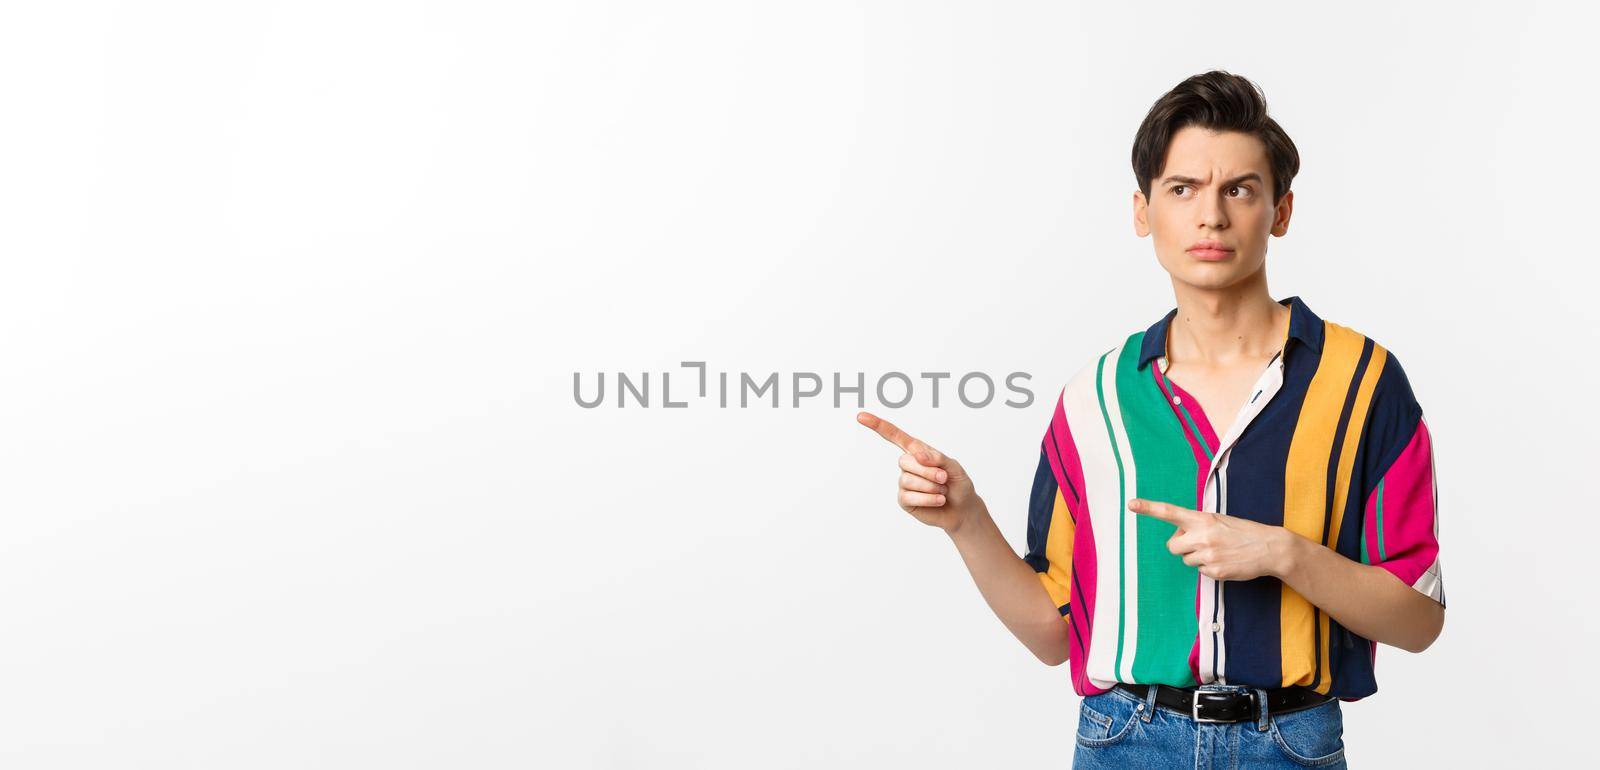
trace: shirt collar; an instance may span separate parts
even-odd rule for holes
[[[1325,333],[1323,321],[1304,302],[1299,296],[1295,295],[1277,302],[1289,307],[1291,312],[1288,333],[1289,338],[1298,340],[1320,354]],[[1144,334],[1138,368],[1143,369],[1149,362],[1166,354],[1168,328],[1177,311],[1176,306],[1148,328]]]

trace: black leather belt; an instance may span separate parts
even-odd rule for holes
[[[1165,685],[1157,685],[1156,703],[1191,716],[1196,722],[1231,722],[1257,719],[1257,697],[1254,691],[1211,690],[1192,688],[1178,688]],[[1301,686],[1266,689],[1269,715],[1298,711],[1325,703],[1333,697]],[[1142,699],[1147,698],[1149,685],[1118,683],[1117,687],[1125,690]]]

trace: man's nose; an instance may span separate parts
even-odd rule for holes
[[[1226,227],[1228,223],[1224,206],[1219,196],[1206,195],[1201,198],[1200,210],[1201,224],[1214,228]]]

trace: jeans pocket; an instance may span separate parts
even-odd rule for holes
[[[1345,748],[1342,738],[1342,712],[1339,699],[1332,699],[1317,706],[1284,714],[1271,716],[1269,730],[1274,743],[1285,756],[1300,765],[1315,767],[1335,764],[1343,759]]]
[[[1126,738],[1138,718],[1133,699],[1121,696],[1113,691],[1086,697],[1080,703],[1080,719],[1076,737],[1078,745],[1093,748],[1110,746]]]

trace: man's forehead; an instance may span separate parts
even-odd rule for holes
[[[1264,144],[1255,136],[1241,132],[1227,131],[1218,132],[1189,125],[1178,132],[1169,145],[1165,164],[1161,176],[1178,175],[1205,180],[1216,170],[1226,178],[1254,172],[1266,176],[1270,168]]]

